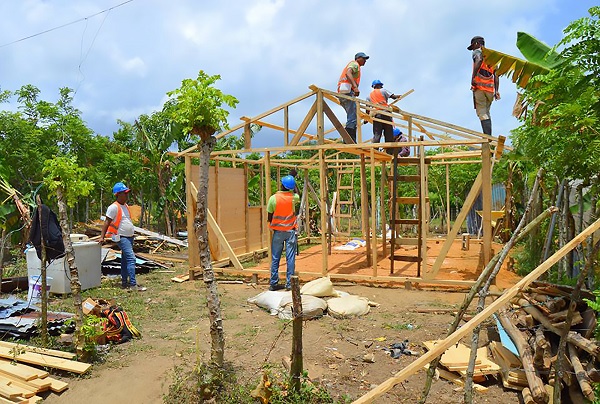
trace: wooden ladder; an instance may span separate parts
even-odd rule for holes
[[[351,236],[351,226],[354,197],[354,164],[350,167],[337,170],[337,200],[335,206],[335,215],[336,235],[341,236]],[[342,199],[342,190],[344,194],[348,195],[348,199]],[[347,227],[343,225],[347,223]]]
[[[391,176],[388,176],[388,181],[392,181],[392,191],[390,197],[391,207],[390,211],[391,215],[390,225],[391,229],[390,248],[390,274],[394,273],[395,261],[412,262],[417,262],[417,277],[421,277],[421,265],[425,258],[426,254],[426,246],[424,242],[426,235],[425,224],[427,223],[427,219],[423,217],[423,210],[421,207],[428,202],[428,196],[421,193],[421,181],[426,179],[427,166],[425,166],[425,173],[421,172],[421,157],[398,157],[396,152],[393,159],[393,167]],[[417,227],[417,233],[416,238],[410,238],[398,237],[398,227],[401,225],[412,225]],[[404,196],[398,195],[398,183],[409,183],[415,185],[417,196]],[[417,256],[396,254],[396,245],[410,245],[417,246]],[[416,218],[399,218],[399,207],[404,205],[410,205],[414,207],[413,211],[416,211]],[[398,165],[410,165],[416,167],[416,174],[408,175],[398,175]]]

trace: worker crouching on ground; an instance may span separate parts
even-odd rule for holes
[[[348,63],[342,72],[338,81],[337,92],[352,97],[358,97],[360,93],[359,91],[359,87],[361,75],[361,67],[364,66],[369,57],[364,52],[358,52],[355,56],[354,60]],[[352,99],[340,98],[340,105],[346,110],[347,118],[345,128],[352,140],[356,143],[357,123],[357,116],[356,103]]]
[[[385,142],[393,142],[394,140],[392,121],[392,117],[389,115],[377,113],[375,109],[373,124],[373,143],[379,143],[383,132]],[[383,88],[383,83],[379,80],[375,80],[371,83],[373,89],[367,99],[370,102],[381,106],[380,110],[388,107],[388,98],[396,99],[400,96],[391,93]],[[386,149],[387,154],[393,154],[392,149]]]
[[[147,289],[137,284],[135,274],[135,255],[133,250],[134,228],[127,202],[130,190],[126,185],[121,182],[117,182],[113,187],[113,194],[115,195],[116,201],[108,207],[106,214],[105,221],[101,233],[99,241],[103,243],[106,236],[110,237],[112,241],[116,242],[121,250],[121,288],[132,290],[143,291]]]
[[[273,231],[271,250],[272,260],[271,265],[270,290],[272,291],[291,288],[291,278],[295,272],[295,259],[297,248],[297,217],[299,209],[299,195],[294,192],[296,184],[293,176],[287,175],[281,179],[281,190],[269,198],[267,209],[269,226]],[[286,282],[285,286],[279,284],[279,265],[285,242],[286,250]]]

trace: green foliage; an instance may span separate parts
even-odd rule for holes
[[[523,32],[518,32],[516,45],[527,60],[540,66],[546,69],[546,71],[555,68],[565,60],[554,50],[549,46],[531,35]]]
[[[586,304],[597,313],[600,313],[600,290],[597,289],[593,291],[595,298],[594,302],[592,300],[585,298],[583,299]],[[594,331],[594,335],[596,340],[600,340],[600,323],[598,323]]]
[[[44,178],[44,182],[50,191],[55,192],[58,187],[62,187],[67,205],[73,207],[77,201],[81,196],[87,196],[93,188],[94,184],[84,179],[86,177],[87,169],[78,166],[75,157],[55,157],[54,159],[46,160],[43,168]]]
[[[227,121],[228,111],[222,108],[223,104],[233,108],[237,105],[238,101],[235,97],[225,94],[220,90],[212,86],[220,79],[219,75],[210,76],[200,69],[197,79],[184,79],[180,88],[166,93],[171,98],[168,102],[166,108],[171,113],[171,117],[177,124],[181,125],[181,130],[185,133],[190,133],[199,134],[198,128],[202,128],[212,134],[219,130],[228,128]]]

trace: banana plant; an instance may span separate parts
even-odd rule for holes
[[[497,65],[496,73],[500,76],[505,76],[510,78],[513,83],[517,84],[520,88],[525,88],[532,77],[537,74],[547,74],[550,70],[555,68],[561,64],[564,60],[555,50],[531,35],[523,32],[517,32],[517,46],[527,61],[489,48],[482,48],[483,54],[488,65]]]

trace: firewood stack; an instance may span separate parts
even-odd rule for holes
[[[553,388],[560,385],[563,397],[569,397],[574,402],[584,402],[583,398],[594,401],[592,381],[600,381],[600,373],[598,363],[600,356],[600,347],[593,338],[594,331],[596,327],[596,313],[582,301],[576,301],[567,338],[567,344],[563,361],[563,374],[558,381],[555,369],[560,338],[567,323],[568,308],[571,303],[572,287],[538,283],[534,284],[512,300],[512,305],[508,305],[498,313],[498,320],[518,351],[518,357],[500,343],[492,342],[490,348],[495,360],[501,367],[501,375],[504,387],[522,390],[523,397],[525,404],[548,402],[552,395]],[[582,291],[582,297],[595,301],[595,296],[588,291]]]

